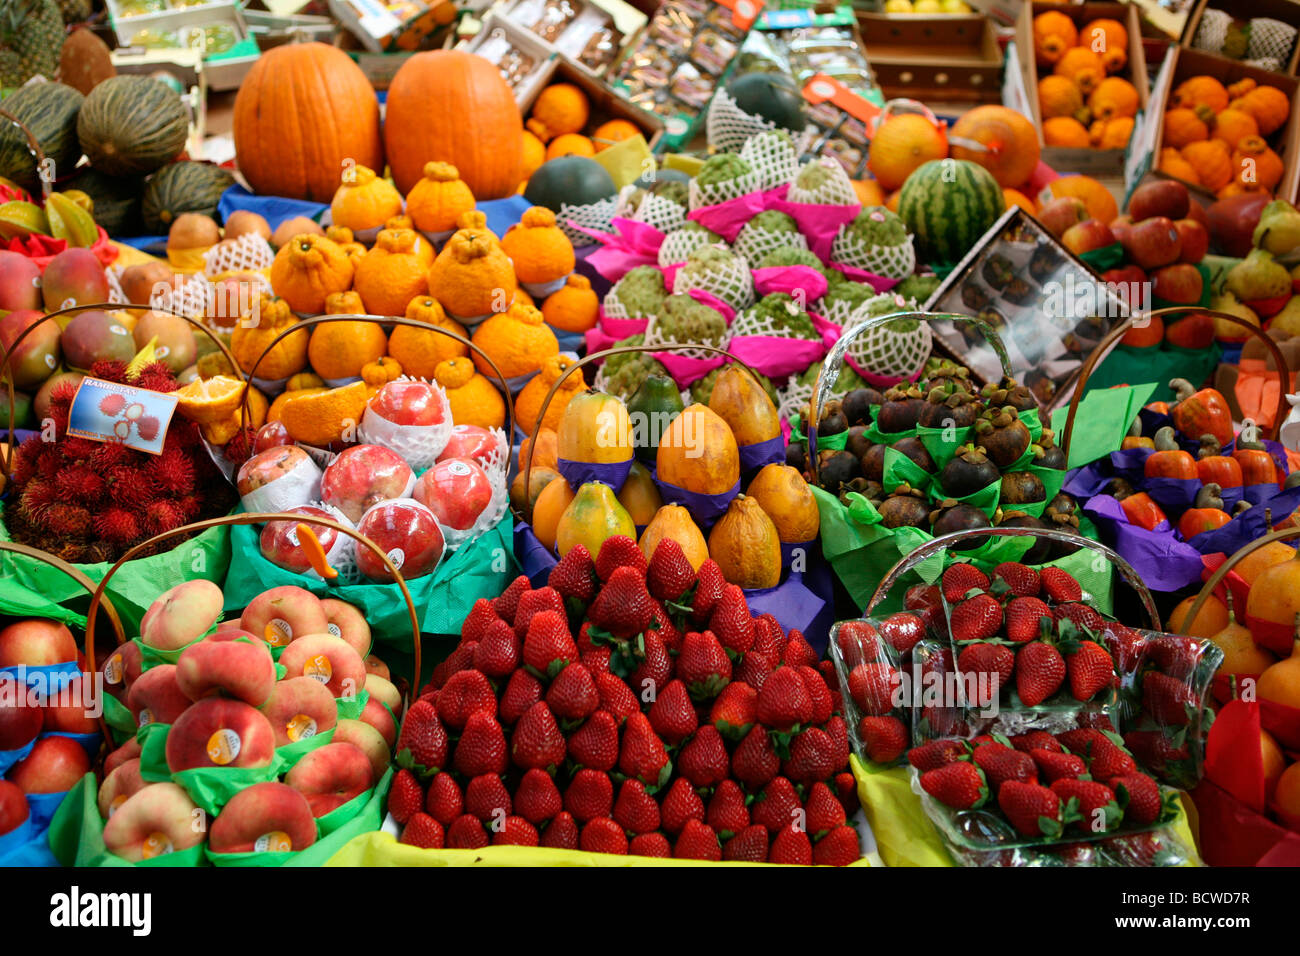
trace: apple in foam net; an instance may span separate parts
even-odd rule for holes
[[[431,426],[443,423],[446,419],[445,403],[437,388],[427,382],[412,380],[388,382],[370,399],[369,408],[383,418],[395,424],[405,426]]]
[[[430,573],[437,567],[445,548],[445,538],[437,519],[431,510],[413,499],[399,499],[381,503],[367,512],[358,527],[359,533],[371,539],[387,555],[405,579],[414,579]],[[358,568],[369,580],[388,582],[394,580],[386,565],[369,548],[358,546],[356,559]]]
[[[465,424],[454,426],[447,444],[437,460],[442,461],[457,458],[471,459],[485,467],[492,455],[499,450],[498,438],[494,433],[480,426]]]
[[[444,527],[459,531],[469,531],[491,503],[494,491],[486,471],[473,459],[455,458],[441,460],[422,474],[415,487],[414,498],[429,508]]]
[[[408,464],[392,450],[375,445],[357,445],[343,451],[325,470],[321,484],[321,497],[324,502],[338,509],[354,523],[358,522],[366,509],[379,502],[408,495],[414,482],[414,473]]]
[[[263,556],[281,568],[300,574],[310,571],[312,567],[300,542],[297,521],[283,520],[268,522],[262,529],[259,540],[259,547]],[[327,526],[309,524],[325,553],[329,554],[340,536],[339,532]],[[285,513],[336,520],[336,516],[321,508],[305,505],[290,509]]]

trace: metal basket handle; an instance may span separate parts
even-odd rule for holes
[[[1185,633],[1188,626],[1194,621],[1206,602],[1231,569],[1244,558],[1259,548],[1270,543],[1300,536],[1300,526],[1294,526],[1270,532],[1244,546],[1234,553],[1221,565],[1212,574],[1205,582],[1183,619],[1181,632]]]
[[[46,199],[53,192],[51,183],[43,173],[46,162],[46,156],[39,141],[27,124],[6,110],[0,108],[0,117],[19,128],[27,142],[28,148],[36,160],[37,178],[41,185],[41,192]]]

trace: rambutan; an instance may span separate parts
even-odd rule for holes
[[[64,465],[61,453],[56,444],[45,444],[36,456],[36,471],[39,476],[48,480],[53,480]]]
[[[96,516],[93,522],[94,530],[99,537],[121,547],[127,547],[141,536],[140,522],[134,513],[122,507],[115,506],[106,509]]]
[[[127,447],[117,443],[91,443],[96,446],[89,456],[89,464],[98,471],[102,473],[107,473],[109,469],[129,461],[136,453]]]
[[[197,495],[190,494],[180,497],[177,501],[185,517],[186,522],[193,521],[198,518],[202,511],[203,505],[203,498]]]
[[[137,420],[136,425],[137,432],[141,440],[148,442],[153,441],[157,437],[160,427],[160,422],[155,416],[145,415]]]
[[[37,466],[38,456],[43,446],[39,435],[34,435],[21,443],[15,451],[11,470],[10,479],[13,485],[20,487],[37,474]]]
[[[110,500],[116,503],[131,503],[138,504],[145,503],[157,497],[157,490],[145,472],[133,464],[124,464],[112,468],[106,475],[110,485],[108,492]]]
[[[56,437],[62,440],[66,435],[69,419],[69,403],[56,403],[52,401],[49,409],[48,418],[53,423]]]
[[[71,461],[86,462],[104,443],[86,439],[71,437],[63,439],[61,446],[65,459]]]
[[[176,501],[163,499],[151,502],[144,510],[145,521],[150,534],[159,534],[173,529],[185,523],[184,511]]]
[[[154,362],[144,367],[137,378],[132,384],[140,388],[165,393],[175,391],[178,385],[174,376],[168,367],[163,362]]]
[[[118,550],[112,545],[105,541],[93,541],[86,546],[83,559],[87,563],[105,563],[116,560],[119,555]]]
[[[57,501],[57,496],[53,482],[37,478],[31,480],[26,483],[18,500],[19,509],[30,520],[38,522],[48,507]]]
[[[61,502],[57,502],[49,506],[40,522],[41,526],[50,534],[60,538],[70,539],[85,536],[90,529],[92,521],[89,511],[82,507]]]
[[[191,493],[194,489],[195,470],[192,462],[184,453],[173,449],[167,449],[147,466],[146,472],[161,492],[171,495],[183,495]]]
[[[96,361],[89,370],[89,377],[124,385],[127,381],[127,363],[116,360]]]
[[[126,405],[126,400],[120,393],[110,393],[100,400],[98,408],[101,413],[109,417],[116,417]]]
[[[69,563],[75,564],[80,563],[90,563],[88,556],[88,548],[83,542],[67,542],[58,547],[59,548],[51,553]]]
[[[85,465],[69,465],[61,470],[55,478],[54,485],[61,498],[75,504],[92,507],[98,503],[106,490],[106,481],[100,473]]]
[[[252,455],[254,437],[255,433],[251,429],[243,428],[238,431],[222,449],[225,459],[240,465]]]

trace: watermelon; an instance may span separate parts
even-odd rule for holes
[[[530,203],[559,212],[563,203],[575,206],[589,205],[614,196],[617,191],[612,178],[604,167],[590,158],[578,156],[566,156],[549,160],[536,170],[529,179],[523,197]]]
[[[898,214],[914,237],[918,260],[928,264],[954,264],[969,252],[1005,210],[1005,200],[1000,185],[984,167],[967,160],[943,159],[928,161],[912,172],[902,186],[898,209]]]
[[[148,76],[120,75],[100,82],[86,98],[77,120],[77,134],[82,149],[94,168],[113,176],[141,175],[152,172],[173,159],[184,149],[188,133],[188,117],[180,95],[158,80]]]
[[[150,178],[143,194],[142,211],[145,229],[151,234],[165,234],[178,216],[192,211],[215,219],[220,196],[236,181],[231,173],[214,164],[194,161],[181,161],[165,166]]]
[[[782,74],[755,72],[742,75],[732,80],[726,90],[743,112],[761,117],[781,128],[793,132],[802,132],[806,124],[804,113],[804,99],[792,82]]]
[[[51,179],[64,175],[74,168],[81,155],[81,148],[76,135],[77,118],[84,101],[82,94],[63,83],[49,82],[22,86],[3,101],[3,108],[27,126],[40,145],[46,157],[53,165]],[[7,121],[0,121],[0,175],[35,193],[40,186],[36,160],[31,151],[26,137],[17,126]]]

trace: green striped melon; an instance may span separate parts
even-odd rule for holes
[[[105,80],[96,86],[87,97],[78,117],[77,134],[82,148],[94,168],[113,176],[141,175],[152,172],[173,159],[184,149],[188,133],[188,119],[180,95],[158,80],[141,75],[121,75]]]
[[[142,209],[145,228],[149,234],[165,234],[178,216],[188,212],[198,213],[215,219],[219,200],[223,192],[235,182],[230,172],[210,163],[191,161],[182,161],[167,165],[151,177],[144,191]]]
[[[82,154],[76,133],[77,118],[84,101],[82,93],[62,83],[49,82],[24,85],[6,98],[0,106],[27,126],[40,145],[46,157],[53,165],[49,171],[51,179],[70,173]],[[26,137],[17,126],[6,120],[0,120],[0,177],[8,178],[34,194],[40,185],[37,166]]]
[[[928,161],[912,172],[902,186],[898,214],[914,237],[918,260],[928,264],[955,264],[970,250],[1005,210],[1005,201],[1000,185],[986,169],[971,161],[950,159]]]
[[[86,193],[93,200],[93,215],[96,223],[104,228],[112,237],[133,236],[141,233],[140,215],[141,199],[144,183],[139,177],[112,177],[89,167],[84,167],[82,172],[70,183],[68,188],[77,189]]]

